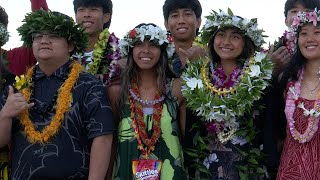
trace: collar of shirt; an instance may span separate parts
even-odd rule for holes
[[[69,61],[63,65],[55,71],[55,72],[48,76],[40,69],[39,65],[36,65],[35,80],[38,80],[42,78],[49,77],[57,77],[61,79],[65,79],[68,74],[69,70],[69,67],[71,63],[71,61]]]

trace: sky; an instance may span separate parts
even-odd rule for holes
[[[269,42],[271,44],[279,37],[280,37],[287,28],[285,25],[284,8],[285,0],[205,0],[199,0],[202,6],[202,26],[205,22],[205,16],[209,15],[212,10],[218,11],[220,9],[226,12],[229,6],[235,15],[239,15],[245,18],[258,18],[258,27],[264,29],[265,35],[269,36],[266,41],[265,47],[268,47]],[[162,10],[164,0],[113,0],[113,11],[112,22],[110,28],[110,32],[114,32],[117,37],[121,38],[130,30],[140,23],[153,23],[163,28],[164,28],[164,20]],[[9,23],[8,30],[10,33],[10,37],[9,42],[5,44],[3,48],[8,50],[23,45],[16,30],[21,24],[26,14],[31,11],[31,5],[30,0],[0,0],[0,6],[4,7],[9,17]],[[47,0],[47,3],[50,10],[54,11],[58,11],[68,15],[74,18],[73,0]]]

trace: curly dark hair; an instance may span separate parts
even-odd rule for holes
[[[109,28],[111,23],[112,16],[113,10],[113,4],[111,0],[74,0],[73,2],[74,8],[74,12],[76,13],[78,8],[81,7],[102,7],[103,11],[103,13],[109,13],[110,15],[110,20],[106,23],[104,24],[103,28]]]
[[[289,10],[293,9],[297,4],[300,4],[304,6],[305,8],[310,9],[312,10],[316,8],[319,9],[320,7],[320,1],[318,0],[287,0],[284,7],[284,12],[285,18],[287,18],[287,14]]]
[[[8,16],[4,8],[0,6],[0,23],[5,24],[3,25],[8,26]]]

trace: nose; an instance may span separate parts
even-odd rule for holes
[[[143,44],[143,50],[141,50],[145,53],[148,53],[150,49],[150,43],[146,42],[144,43]]]
[[[223,39],[222,43],[225,44],[230,44],[231,36],[227,35],[223,38]]]
[[[91,11],[89,9],[85,9],[83,15],[84,13],[84,17],[91,17]]]
[[[178,18],[178,23],[181,24],[185,23],[185,19],[183,15],[179,15]]]
[[[49,39],[49,35],[45,34],[43,34],[41,38],[41,41],[40,42],[42,43],[51,41]]]

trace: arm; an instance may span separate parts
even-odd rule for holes
[[[178,78],[174,80],[173,85],[173,95],[178,99],[179,107],[179,113],[180,121],[179,122],[181,134],[183,136],[185,135],[186,119],[186,103],[185,99],[182,94],[181,91],[181,80],[182,79]]]
[[[107,87],[107,93],[110,100],[111,105],[113,114],[115,120],[115,124],[117,125],[120,119],[120,115],[118,105],[117,106],[118,102],[119,92],[121,91],[121,87],[119,84],[120,82],[116,83],[114,83]],[[112,179],[113,167],[116,158],[117,146],[117,134],[115,131],[113,138],[111,153],[110,161],[109,166],[106,177],[106,180]]]
[[[93,139],[93,142],[91,148],[90,158],[89,175],[89,180],[103,180],[105,177],[109,164],[111,151],[112,139],[113,138],[112,134],[108,134],[110,135],[105,135],[99,136]]]

